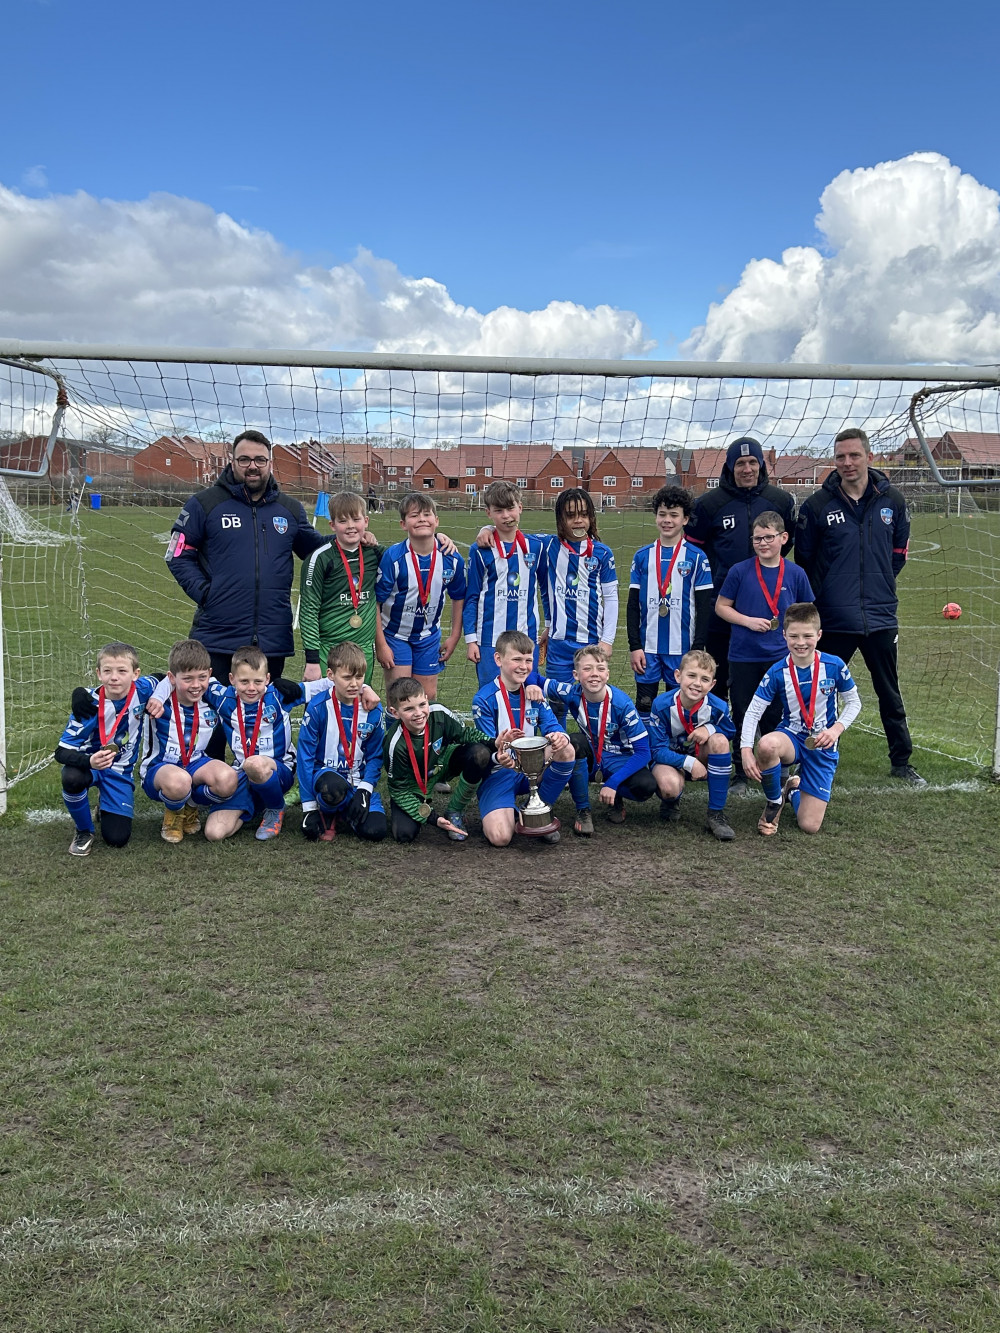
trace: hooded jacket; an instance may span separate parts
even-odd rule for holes
[[[906,562],[910,524],[905,498],[881,471],[869,467],[867,490],[858,502],[853,502],[842,492],[840,474],[835,470],[801,506],[796,535],[796,562],[804,568],[814,590],[824,630],[863,634],[897,627],[896,577]]]
[[[745,437],[730,445],[717,487],[707,491],[696,499],[686,531],[687,537],[703,548],[710,561],[716,594],[721,587],[730,567],[753,556],[752,521],[761,513],[772,509],[782,516],[790,538],[782,553],[786,558],[790,555],[795,533],[795,501],[792,495],[769,482],[761,445],[755,440]],[[740,488],[735,481],[732,464],[743,455],[741,445],[750,445],[749,454],[757,458],[759,465],[758,480],[752,488]]]
[[[266,654],[289,656],[294,652],[293,623],[290,593],[294,572],[294,554],[304,559],[327,540],[310,525],[302,504],[281,491],[272,476],[261,498],[252,501],[244,485],[237,481],[229,464],[213,486],[190,497],[172,527],[166,558],[171,574],[197,606],[191,632],[211,652],[228,652],[252,643]]]

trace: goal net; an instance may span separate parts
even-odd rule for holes
[[[0,353],[0,542],[7,785],[45,764],[63,725],[72,686],[92,679],[95,649],[113,637],[135,642],[144,669],[163,669],[168,645],[191,629],[192,606],[171,577],[163,558],[170,525],[186,496],[212,483],[230,457],[232,437],[247,426],[263,430],[274,443],[274,474],[326,531],[328,496],[341,489],[360,490],[373,500],[372,528],[384,544],[401,538],[395,504],[411,488],[435,497],[443,530],[466,548],[482,522],[482,492],[492,479],[508,479],[525,494],[525,530],[554,530],[552,509],[561,490],[580,484],[590,491],[600,512],[600,537],[615,549],[624,600],[631,554],[654,535],[649,498],[667,480],[701,491],[717,482],[726,445],[739,434],[752,434],[764,445],[771,479],[804,500],[828,473],[834,434],[848,423],[868,430],[879,466],[906,492],[913,512],[911,560],[899,580],[901,677],[915,744],[982,767],[994,767],[998,662],[996,586],[1000,514],[1000,391],[965,369],[859,369],[603,363],[218,352],[215,361],[194,350],[105,356],[7,343]],[[460,645],[441,683],[441,698],[464,709],[475,691],[475,673]],[[632,691],[623,613],[611,669],[613,682]],[[916,438],[910,400],[923,386],[951,389],[921,398],[914,411],[937,464],[931,469]],[[877,707],[857,658],[865,703],[862,724],[879,730]],[[941,608],[952,601],[963,608],[960,620],[944,620]]]

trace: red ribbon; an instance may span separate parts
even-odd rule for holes
[[[606,686],[599,724],[599,733],[595,750],[595,765],[600,765],[610,708],[611,698],[610,689]],[[580,716],[592,745],[594,744],[594,737],[590,727],[588,704],[587,698],[581,698],[581,712]]]
[[[415,752],[410,737],[409,731],[404,725],[403,729],[404,739],[408,750],[416,781],[419,789],[426,799],[427,794],[428,776],[429,732],[429,727],[425,727],[423,751],[424,774],[422,780],[418,770]]]
[[[433,577],[437,559],[437,546],[436,541],[432,548],[430,568],[428,574],[426,587],[422,581],[418,557],[410,545],[410,553],[417,584],[419,601],[422,607],[426,607],[428,602]]]
[[[501,678],[497,680],[504,700],[510,721],[511,728],[523,728],[525,724],[526,712],[526,693],[523,685],[519,689],[521,723],[516,723],[514,716],[510,696]]]
[[[661,577],[661,555],[662,547],[660,541],[656,541],[656,572],[660,598],[665,599],[670,586],[673,570],[684,540],[680,539],[674,548],[665,580]]]
[[[244,707],[242,700],[238,700],[236,714],[243,752],[245,760],[252,757],[256,754],[257,742],[262,722],[264,707],[263,695],[257,705],[257,712],[250,742],[248,747],[245,728]]]
[[[527,546],[524,535],[520,530],[517,530],[509,552],[505,551],[503,544],[496,529],[494,527],[494,543],[499,557],[508,561],[518,547],[523,554],[527,555]]]
[[[363,585],[364,573],[364,560],[362,546],[358,546],[359,573],[356,587],[346,556],[338,540],[336,545],[344,566],[353,606],[356,612],[359,604],[359,593]]]
[[[353,709],[351,737],[349,747],[347,739],[346,729],[343,722],[340,704],[335,694],[331,693],[331,697],[339,731],[343,753],[348,761],[348,772],[353,773],[358,721],[359,701],[356,700]],[[427,734],[425,730],[425,746]],[[426,755],[425,757],[425,773],[426,771]],[[404,728],[404,734],[409,737]]]
[[[809,707],[807,712],[803,694],[800,689],[797,676],[797,669],[790,654],[787,663],[790,671],[792,683],[802,718],[807,730],[811,732],[813,724],[820,672],[820,656],[816,651],[812,671],[812,683]]]
[[[577,552],[572,545],[561,539],[561,545],[568,553],[586,558],[590,558],[593,551],[593,539],[589,537],[586,539],[587,545],[585,551]]]
[[[185,745],[185,738],[183,732],[183,718],[175,689],[171,695],[171,702],[182,766],[186,767],[194,751],[199,727],[200,713],[199,701],[193,705],[193,713],[191,731],[187,749]]]
[[[123,707],[120,713],[116,711],[115,717],[110,731],[106,730],[105,719],[105,706],[106,698],[104,685],[100,687],[98,697],[98,730],[102,748],[106,746],[110,740],[117,745],[116,737],[122,717],[127,718],[129,708],[136,691],[135,682],[132,682]]]
[[[680,694],[678,693],[675,702],[678,716],[686,734],[690,736],[696,728],[697,724],[686,718],[680,702]]]
[[[755,557],[755,562],[757,577],[766,602],[771,611],[774,618],[778,618],[778,605],[783,583],[785,561],[783,557],[779,557],[778,574],[773,601],[767,589],[759,557]]]

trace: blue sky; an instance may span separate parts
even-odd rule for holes
[[[349,264],[361,246],[411,278],[430,277],[463,306],[538,311],[554,300],[635,312],[656,355],[670,357],[755,258],[779,259],[789,245],[830,249],[814,225],[822,192],[840,173],[927,152],[943,155],[987,191],[1000,187],[995,103],[997,11],[994,5],[762,4],[461,4],[350,6],[332,3],[128,3],[10,0],[5,10],[5,106],[20,108],[0,145],[0,184],[33,200],[82,192],[101,200],[138,201],[158,192],[193,200],[274,237],[303,268]],[[3,333],[17,336],[17,308],[3,311]],[[83,323],[68,319],[65,336],[79,336]],[[369,335],[344,329],[343,344]],[[334,318],[322,336],[340,332]]]

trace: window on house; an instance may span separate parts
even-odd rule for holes
[[[391,476],[397,475],[397,468],[393,466],[387,467],[387,474]]]
[[[631,487],[634,489],[643,489],[644,479],[641,477],[633,477],[631,480]]]
[[[468,477],[474,477],[476,474],[476,467],[467,467],[465,470],[465,475]]]
[[[604,497],[603,503],[606,508],[616,508],[616,496],[610,495]]]
[[[527,488],[528,481],[527,477],[518,477],[516,480],[516,486],[519,488]]]
[[[466,483],[465,490],[466,494],[476,494],[477,488],[475,483]]]
[[[550,487],[553,489],[559,489],[563,488],[563,477],[550,477]]]
[[[616,476],[610,475],[602,477],[602,484],[606,487],[612,487],[616,486],[617,482]]]
[[[431,476],[425,476],[422,480],[423,489],[435,489],[435,479]]]
[[[458,489],[459,485],[459,480],[455,477],[449,477],[447,480],[449,489]]]
[[[493,474],[493,469],[490,467],[486,467],[484,470],[484,476],[492,478]]]
[[[412,468],[408,466],[405,469],[405,475],[409,476],[412,472]]]
[[[168,457],[164,460],[166,468],[172,466],[172,459]]]
[[[389,481],[387,484],[387,489],[392,490],[397,489],[397,482],[393,481]]]
[[[706,483],[707,489],[717,488],[719,485],[719,478],[709,478]]]

